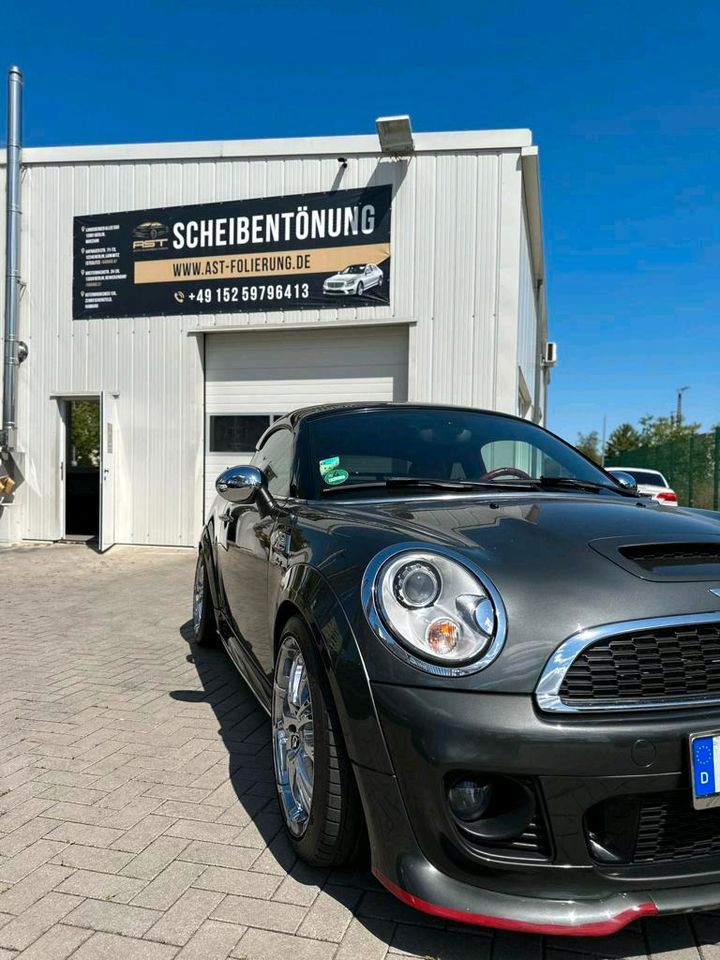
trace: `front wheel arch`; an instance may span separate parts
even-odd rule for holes
[[[351,760],[387,774],[394,772],[375,706],[366,669],[358,644],[344,608],[324,576],[314,567],[308,564],[298,564],[290,568],[273,626],[273,663],[276,657],[282,630],[290,617],[298,616],[306,626],[317,647],[320,659],[339,718],[343,737]]]
[[[308,623],[306,618],[301,610],[291,600],[284,600],[278,609],[275,619],[273,634],[273,663],[277,656],[279,648],[281,635],[286,624],[293,616],[297,616],[304,622],[306,627],[317,642],[314,632]]]

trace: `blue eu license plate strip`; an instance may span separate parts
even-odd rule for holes
[[[691,771],[694,807],[698,809],[716,806],[720,806],[720,733],[692,734],[690,741]]]

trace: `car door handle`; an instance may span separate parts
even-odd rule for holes
[[[226,510],[220,515],[219,519],[224,522],[227,523],[231,522],[233,518],[233,514],[231,510]]]

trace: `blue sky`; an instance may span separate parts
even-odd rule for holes
[[[4,5],[0,65],[20,64],[26,75],[25,141],[30,145],[371,133],[375,116],[408,111],[417,131],[530,126],[540,147],[552,338],[559,342],[560,360],[550,391],[550,426],[573,441],[580,430],[600,429],[650,413],[666,415],[674,406],[675,388],[687,384],[685,415],[708,426],[720,421],[720,85],[717,71],[720,4],[657,0],[545,2],[468,0],[343,3],[333,0],[152,0],[111,3],[28,0]]]

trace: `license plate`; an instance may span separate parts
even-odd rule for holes
[[[720,732],[690,735],[691,778],[693,791],[693,804],[695,809],[701,809],[720,806]]]

